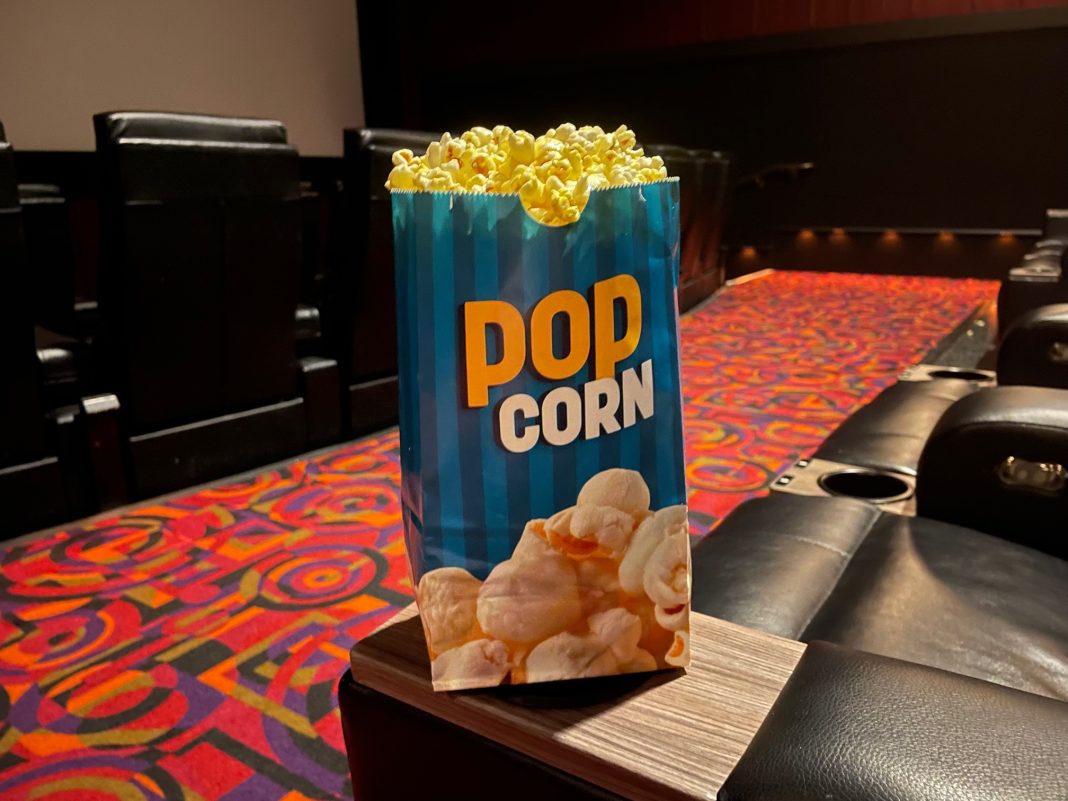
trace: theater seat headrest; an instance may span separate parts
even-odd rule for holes
[[[108,192],[126,202],[161,201],[201,198],[279,197],[290,199],[299,197],[298,153],[295,147],[287,143],[285,126],[279,121],[163,112],[107,112],[93,116],[98,154],[103,158]]]
[[[386,148],[392,151],[407,147],[417,154],[423,154],[430,142],[438,140],[442,134],[396,129],[374,128],[364,128],[360,129],[346,129],[344,133],[346,152],[355,149]]]
[[[94,115],[94,124],[98,148],[121,143],[127,140],[175,140],[195,142],[218,142],[285,145],[287,141],[287,131],[282,121],[163,112],[125,111],[121,112],[106,112]]]

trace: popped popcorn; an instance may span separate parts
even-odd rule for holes
[[[449,650],[434,659],[431,665],[432,680],[438,685],[448,685],[452,684],[470,686],[473,680],[484,686],[492,686],[501,683],[512,667],[509,651],[505,644],[491,639],[478,639]]]
[[[549,543],[559,550],[579,559],[595,556],[618,557],[626,548],[634,529],[634,519],[631,515],[610,506],[577,505],[556,514],[545,521],[545,530]]]
[[[491,130],[476,126],[455,139],[447,131],[439,141],[430,143],[424,155],[417,156],[409,149],[398,150],[393,156],[393,167],[385,184],[389,189],[446,192],[497,193],[518,194],[528,213],[541,223],[552,226],[566,225],[577,220],[588,202],[590,192],[602,188],[657,181],[667,178],[667,171],[660,156],[648,157],[637,143],[634,132],[623,124],[609,134],[599,126],[581,126],[565,123],[536,138],[527,131],[498,126]]]
[[[612,652],[610,645],[594,634],[578,635],[567,632],[562,632],[551,637],[536,646],[527,657],[525,665],[527,682],[537,682],[611,675],[619,672],[619,663]]]
[[[416,594],[419,608],[424,611],[421,616],[428,643],[432,652],[439,653],[456,646],[469,637],[477,626],[476,615],[476,603],[481,582],[464,569],[456,567],[447,567],[426,573],[419,582]]]
[[[622,608],[615,608],[591,616],[588,621],[590,631],[595,634],[608,645],[620,663],[629,662],[637,653],[642,631],[641,620],[635,615]]]
[[[678,666],[685,666],[690,662],[689,635],[688,631],[676,631],[673,644],[665,656],[665,660],[669,665]]]
[[[690,563],[686,507],[681,505],[650,512],[648,487],[638,472],[614,467],[596,474],[580,489],[577,504],[547,518],[528,521],[510,559],[496,565],[483,583],[460,568],[442,568],[425,573],[416,594],[433,656],[432,676],[436,689],[453,689],[598,676],[684,666],[689,662]]]
[[[684,530],[675,530],[656,547],[645,566],[643,578],[643,587],[648,597],[661,607],[668,609],[677,607],[688,602],[690,594],[690,556],[688,536]]]
[[[482,629],[492,637],[516,643],[538,642],[552,634],[568,628],[580,618],[581,610],[577,579],[574,568],[565,556],[554,553],[538,558],[519,560],[507,560],[494,567],[478,593],[477,617]]]
[[[581,506],[595,505],[610,506],[632,515],[640,515],[648,512],[650,504],[650,495],[648,487],[638,472],[618,468],[603,471],[590,478],[578,493],[577,504]]]
[[[542,558],[552,553],[552,549],[548,542],[544,528],[546,520],[531,520],[526,523],[523,533],[512,554],[511,561],[517,561]]]
[[[643,521],[634,535],[630,547],[622,560],[619,571],[620,584],[629,595],[637,596],[644,592],[644,579],[646,566],[658,546],[674,532],[686,532],[688,528],[686,507],[682,505],[663,508]]]

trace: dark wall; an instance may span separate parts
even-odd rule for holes
[[[1068,18],[1063,9],[1010,14],[984,14],[981,27],[968,18],[892,24],[735,42],[613,51],[595,28],[575,29],[572,17],[559,16],[560,38],[549,39],[537,16],[509,21],[505,30],[492,29],[468,47],[461,29],[446,30],[412,3],[361,3],[359,7],[367,124],[459,132],[475,124],[504,123],[537,131],[562,121],[631,125],[645,142],[666,142],[734,151],[740,175],[774,162],[815,161],[813,175],[794,185],[737,194],[733,216],[743,227],[771,225],[1038,228],[1045,207],[1068,204]]]

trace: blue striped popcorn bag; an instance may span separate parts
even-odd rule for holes
[[[547,226],[530,215],[519,194],[408,190],[392,192],[398,319],[402,507],[408,553],[436,691],[652,671],[688,664],[690,570],[684,467],[676,295],[679,249],[678,182],[670,179],[592,190],[576,221]]]

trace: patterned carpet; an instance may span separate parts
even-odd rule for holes
[[[176,498],[0,549],[0,797],[8,801],[140,801],[144,799],[291,801],[352,798],[334,693],[351,645],[407,603],[411,593],[405,566],[398,502],[397,433],[390,431],[256,477]],[[729,289],[682,321],[688,474],[694,533],[701,534],[747,497],[763,492],[778,473],[818,444],[843,418],[891,382],[902,367],[916,361],[980,303],[996,295],[994,282],[808,273],[776,273]]]

